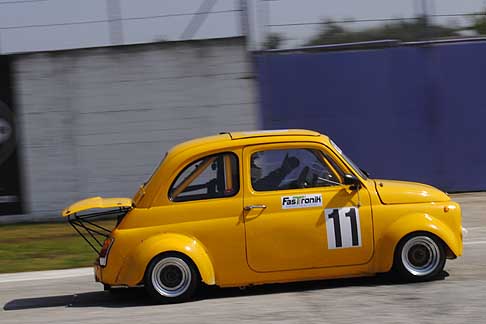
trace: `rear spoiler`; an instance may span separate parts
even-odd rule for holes
[[[88,243],[95,253],[99,255],[105,239],[109,237],[112,229],[103,226],[94,222],[106,219],[112,219],[116,218],[118,224],[121,220],[133,206],[133,201],[129,198],[110,198],[94,197],[83,200],[77,202],[64,209],[61,214],[63,217],[67,217],[70,224],[79,235]],[[99,209],[109,209],[101,211]]]

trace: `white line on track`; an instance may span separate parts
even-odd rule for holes
[[[87,275],[93,276],[93,268],[80,268],[60,270],[39,271],[29,272],[12,273],[4,274],[0,274],[0,283],[27,281],[45,280],[52,279],[70,278],[74,277],[89,276]]]
[[[468,242],[463,242],[463,245],[473,245],[482,244],[486,244],[486,241],[470,241]]]

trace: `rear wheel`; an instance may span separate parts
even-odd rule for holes
[[[422,281],[429,280],[439,275],[442,271],[445,265],[446,255],[444,245],[442,241],[433,235],[428,233],[421,232],[410,234],[401,240],[397,247],[395,254],[395,260],[394,269],[402,279],[409,281]]]
[[[153,259],[148,266],[145,276],[145,286],[147,291],[153,299],[159,302],[165,302],[172,303],[190,300],[193,296],[198,285],[199,279],[199,275],[193,262],[188,258],[180,254],[164,254]]]

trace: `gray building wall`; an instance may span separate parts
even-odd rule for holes
[[[257,128],[256,87],[251,64],[243,38],[226,39],[89,49],[19,55],[14,59],[14,69],[22,166],[24,182],[24,197],[28,214],[0,217],[0,222],[15,220],[42,220],[59,218],[60,210],[75,201],[95,195],[131,197],[141,183],[147,179],[167,151],[175,144],[191,138],[213,134],[226,130],[249,130]]]

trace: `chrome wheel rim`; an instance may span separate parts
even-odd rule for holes
[[[191,272],[189,266],[182,259],[175,257],[168,257],[161,260],[154,266],[151,277],[152,284],[156,291],[161,295],[167,297],[177,297],[186,292],[191,282]]]
[[[407,271],[416,276],[425,276],[433,273],[436,269],[440,262],[440,251],[436,242],[428,236],[417,236],[410,239],[404,244],[401,255],[402,263]]]

